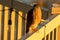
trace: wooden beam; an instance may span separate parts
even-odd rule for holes
[[[60,7],[52,7],[52,14],[60,14]]]
[[[17,11],[21,11],[25,13],[29,11],[32,7],[32,6],[25,4],[22,3],[14,0],[13,3],[13,8]],[[11,4],[11,0],[2,0],[4,1],[0,0],[0,2],[1,4],[9,7],[10,9],[12,5]]]

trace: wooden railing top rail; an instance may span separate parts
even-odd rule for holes
[[[48,23],[57,16],[59,15],[54,15],[49,18],[44,22],[39,25],[38,26],[37,28],[38,30],[42,28],[42,26],[43,28],[45,24],[46,25]],[[29,37],[33,34],[35,33],[29,34],[28,33],[19,40],[23,40]]]

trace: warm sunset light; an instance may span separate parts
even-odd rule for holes
[[[60,0],[0,0],[0,40],[60,40]]]

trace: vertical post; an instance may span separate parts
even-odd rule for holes
[[[7,35],[8,37],[7,33],[8,35],[8,10],[5,9],[9,9],[6,5],[5,7],[4,10],[5,8],[4,14],[5,12],[4,21],[4,40],[7,40]]]
[[[1,32],[2,28],[1,30],[2,26],[2,4],[0,4],[0,40],[1,40]]]
[[[58,27],[56,27],[56,40],[58,40]]]
[[[4,6],[2,6],[2,18],[1,29],[1,40],[4,40],[4,18],[5,20],[4,15],[5,17],[4,10]]]
[[[46,40],[46,24],[44,27],[44,40]]]
[[[22,17],[21,18],[20,15],[23,16],[22,15],[22,12],[20,10],[19,13],[18,18],[18,39],[17,40],[21,38],[22,36]]]
[[[48,40],[50,40],[50,34],[49,32]]]
[[[12,24],[10,28],[11,28],[10,32],[11,30],[10,35],[10,40],[16,40],[14,39],[15,33],[15,11],[16,10],[12,11],[11,18]]]
[[[58,40],[60,40],[60,24],[58,27]]]

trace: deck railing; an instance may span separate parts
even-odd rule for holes
[[[28,37],[27,36],[26,40],[58,40],[58,34],[59,36],[58,31],[59,33],[58,29],[60,26],[59,27],[60,23],[60,15],[57,15],[57,16],[53,18],[49,23],[48,21],[46,25],[45,23],[42,27],[41,24],[38,28],[39,30]],[[40,26],[40,30],[39,28]],[[23,39],[24,39],[24,38],[23,37]]]
[[[32,7],[24,4],[22,4],[21,3],[19,4],[19,2],[17,2],[16,3],[14,2],[13,11],[12,11],[12,16],[11,16],[11,19],[12,19],[12,25],[8,25],[9,14],[10,14],[10,11],[9,10],[11,8],[11,5],[10,2],[7,0],[2,2],[2,0],[0,0],[0,40],[19,40],[20,38],[25,35],[25,27],[24,26],[25,26],[25,22],[21,16],[23,16],[24,18],[25,14],[22,13],[27,13],[29,9]],[[29,37],[26,37],[26,40],[44,40],[45,39],[45,40],[58,40],[58,26],[60,25],[60,14],[53,17],[53,19],[50,20],[48,18],[47,22],[45,24],[41,26],[41,25],[37,29],[40,29],[36,32],[29,36]],[[19,13],[17,14],[16,11]],[[5,4],[3,2],[6,2]],[[20,8],[20,5],[22,8]],[[57,11],[54,11],[52,13]],[[9,4],[7,4],[9,2]],[[53,10],[55,10],[54,8]],[[24,8],[22,9],[22,8]],[[30,8],[28,9],[28,8]],[[23,9],[25,9],[23,10]],[[18,14],[20,14],[18,15]],[[18,7],[17,7],[18,6]],[[6,10],[7,9],[7,10]],[[22,11],[21,11],[22,10]],[[59,11],[60,12],[60,11]],[[47,24],[46,24],[47,23]]]
[[[16,10],[12,11],[12,16],[11,17],[12,21],[12,25],[8,25],[9,13],[9,9],[8,11],[9,7],[5,6],[4,7],[1,3],[0,5],[0,40],[13,40],[20,39],[22,34],[22,30],[21,32],[22,28],[22,19],[21,15],[22,17],[22,12],[20,11],[17,13],[19,14],[18,16],[15,11]],[[3,10],[4,9],[6,10]]]

